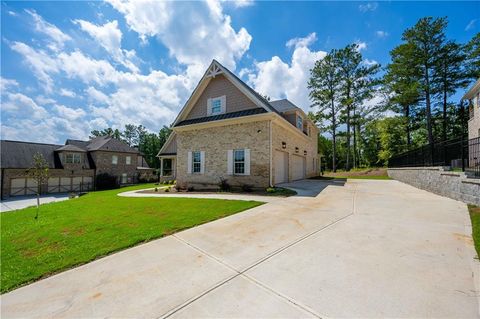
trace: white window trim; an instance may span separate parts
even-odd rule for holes
[[[207,116],[212,116],[226,113],[226,95],[223,95],[223,96],[211,98],[208,99],[207,104]],[[219,100],[220,98],[221,104],[221,111],[218,113],[213,114],[212,110],[213,106],[212,104],[214,100]]]
[[[114,165],[118,165],[118,156],[116,155],[112,155],[111,164]],[[114,158],[116,159],[114,162]]]
[[[296,115],[296,127],[302,131],[303,133],[303,126],[304,122],[303,121],[303,117],[299,116],[301,115]],[[298,120],[301,119],[301,125],[302,123],[301,127],[298,127]]]
[[[228,150],[227,155],[227,175],[240,176],[249,176],[250,174],[250,149],[237,149],[233,150]],[[240,151],[238,150],[243,150],[244,152],[244,173],[235,173],[235,160],[234,155],[235,151]]]
[[[131,156],[126,156],[125,161],[126,165],[131,165]]]
[[[205,173],[205,152],[203,151],[189,151],[188,154],[188,158],[187,165],[188,165],[187,169],[187,173],[190,174],[194,174],[196,175]],[[194,168],[193,170],[194,164],[194,153],[196,153],[196,152],[200,153],[200,171],[198,172],[194,172]]]

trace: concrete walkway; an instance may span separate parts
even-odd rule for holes
[[[36,206],[36,196],[20,196],[18,197],[14,197],[0,202],[0,212],[4,212],[26,208],[32,206]],[[42,195],[40,198],[40,204],[44,204],[54,202],[61,201],[69,199],[69,194],[50,194],[48,195]]]
[[[129,249],[16,290],[1,297],[2,317],[65,317],[69,318],[90,317],[175,317],[180,318],[203,317],[265,317],[357,317],[475,318],[479,316],[479,262],[475,260],[466,205],[462,203],[432,194],[395,181],[350,180],[345,185],[311,180],[288,185],[301,191],[300,195],[271,202],[256,208]]]

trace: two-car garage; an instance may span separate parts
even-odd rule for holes
[[[75,192],[93,190],[93,176],[74,176],[72,177],[49,177],[46,185],[41,189],[47,193],[54,193]],[[10,196],[32,195],[37,193],[37,184],[35,180],[31,178],[23,177],[21,178],[12,178],[10,181]]]
[[[275,150],[273,163],[274,167],[274,184],[284,183],[289,181],[289,169],[291,172],[291,181],[303,179],[306,177],[306,161],[305,157],[299,155],[295,155],[290,156],[291,161],[289,161],[289,154],[283,151]]]

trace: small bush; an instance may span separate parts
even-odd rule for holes
[[[252,192],[253,190],[253,186],[248,184],[243,184],[241,188],[242,188],[242,191],[247,192]]]
[[[188,186],[187,189],[188,192],[190,192],[194,191],[194,187],[192,186]]]
[[[225,179],[222,177],[220,177],[220,182],[218,184],[220,191],[224,191],[226,192],[231,190],[231,188],[230,184],[229,184],[227,179]]]
[[[96,190],[105,190],[119,188],[119,183],[117,177],[109,174],[107,173],[102,173],[96,176]]]
[[[268,187],[267,189],[266,187],[266,192],[269,193],[275,193],[276,192],[276,188],[272,187]]]
[[[155,192],[158,192],[158,188],[156,186],[155,188]]]
[[[170,187],[167,187],[165,190],[165,192],[170,192]]]

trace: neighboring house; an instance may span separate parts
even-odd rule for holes
[[[181,187],[208,188],[215,188],[222,179],[226,179],[231,186],[248,186],[263,188],[277,184],[305,178],[317,175],[319,168],[319,158],[317,150],[318,129],[302,110],[288,100],[268,101],[256,92],[214,59],[173,124],[173,131],[159,153],[162,180],[175,178]]]
[[[140,172],[151,171],[138,150],[129,146],[124,142],[107,136],[95,138],[89,141],[67,140],[65,145],[58,145],[5,140],[1,140],[1,192],[2,198],[13,196],[35,194],[37,189],[35,181],[27,176],[26,170],[31,167],[34,154],[39,153],[43,155],[49,167],[49,175],[48,184],[43,186],[43,193],[53,193],[79,191],[86,191],[94,189],[95,178],[100,174],[105,173],[116,176],[120,184],[126,184],[135,183]]]
[[[471,139],[475,138],[480,137],[480,78],[476,82],[463,97],[462,99],[469,101],[468,109],[469,113],[468,128],[468,138]]]

